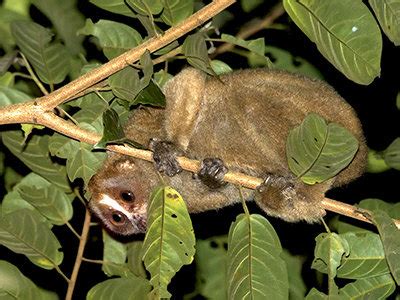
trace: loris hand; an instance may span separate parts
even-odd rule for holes
[[[160,172],[164,172],[168,176],[172,177],[181,172],[182,170],[176,158],[179,154],[183,154],[173,143],[165,141],[160,141],[156,139],[151,139],[149,144],[150,148],[153,152],[153,159],[155,163],[156,169]]]

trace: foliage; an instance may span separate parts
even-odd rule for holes
[[[84,129],[101,134],[103,138],[95,147],[43,127],[29,125],[1,127],[0,173],[1,177],[0,236],[1,251],[0,272],[0,298],[37,299],[55,299],[64,296],[66,289],[45,290],[41,286],[58,278],[68,279],[72,263],[63,258],[75,255],[76,248],[65,241],[70,233],[83,239],[73,228],[81,226],[84,208],[79,202],[86,186],[105,158],[104,147],[109,144],[129,144],[135,147],[144,147],[124,138],[122,128],[131,110],[147,105],[163,107],[165,103],[162,87],[182,66],[179,59],[214,76],[242,67],[272,67],[281,68],[320,78],[324,73],[306,60],[278,47],[264,37],[252,38],[236,35],[229,21],[234,17],[247,22],[252,26],[261,11],[271,9],[265,0],[241,0],[241,6],[214,17],[210,22],[157,51],[145,51],[138,62],[129,62],[129,66],[114,73],[90,91],[57,107],[56,111],[68,121]],[[197,238],[183,199],[172,187],[162,185],[153,191],[150,201],[148,230],[144,240],[122,241],[103,231],[101,235],[92,231],[88,240],[88,249],[100,238],[105,246],[84,257],[78,252],[75,265],[78,269],[80,262],[103,265],[101,270],[93,267],[89,273],[93,280],[88,283],[83,276],[78,276],[79,286],[75,293],[88,299],[119,299],[170,298],[176,293],[190,297],[201,296],[212,299],[303,299],[342,299],[359,298],[382,299],[392,295],[400,281],[400,234],[391,218],[400,218],[399,206],[375,198],[361,201],[358,207],[372,211],[368,217],[377,227],[356,226],[340,219],[332,223],[333,233],[329,229],[317,235],[314,253],[303,253],[313,264],[305,263],[305,257],[289,253],[303,246],[299,241],[296,248],[282,249],[294,235],[279,237],[274,228],[274,221],[258,214],[249,212],[245,204],[243,213],[227,220],[232,223],[228,233],[217,237],[213,232],[203,239]],[[168,28],[179,24],[210,1],[164,0],[91,0],[87,3],[75,1],[37,0],[5,1],[0,6],[0,106],[22,103],[51,92],[127,51],[152,39],[161,39]],[[282,38],[289,30],[301,39],[309,38],[324,57],[350,81],[365,85],[371,83],[381,72],[382,39],[387,37],[394,45],[399,45],[400,0],[371,0],[367,1],[283,0],[286,15],[277,21],[266,18],[273,32]],[[328,123],[319,116],[309,115],[290,135],[287,142],[288,163],[293,173],[310,185],[331,178],[347,166],[354,156],[358,146],[354,137],[337,124]],[[400,170],[400,138],[396,138],[385,150],[370,153],[369,170],[380,173],[390,169]],[[187,289],[177,288],[173,278],[187,271],[189,263],[197,278],[186,281]],[[214,50],[224,42],[232,45],[229,55]],[[316,272],[326,280],[326,286],[316,277]],[[304,272],[313,275],[307,281]],[[73,290],[70,280],[65,286]],[[293,21],[302,31],[296,31]],[[26,268],[27,259],[33,264]],[[305,42],[311,50],[313,44]]]

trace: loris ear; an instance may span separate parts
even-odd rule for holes
[[[190,67],[182,71],[167,83],[164,88],[164,92],[166,97],[166,111],[164,127],[168,140],[179,146],[182,150],[186,150],[197,120],[203,97],[206,80],[206,74],[203,72]]]

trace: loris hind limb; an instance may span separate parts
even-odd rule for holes
[[[216,158],[222,160],[223,165],[213,171],[216,176],[214,183],[207,172],[208,187],[197,179],[193,179],[190,173],[176,171],[176,164],[169,170],[164,171],[178,174],[165,180],[181,193],[188,206],[189,212],[198,212],[223,207],[236,202],[239,198],[235,186],[219,184],[224,173],[223,168],[246,173],[253,176],[265,178],[266,182],[255,193],[255,199],[260,207],[268,214],[280,217],[288,221],[306,220],[313,223],[326,213],[320,203],[326,191],[332,187],[344,184],[359,176],[364,168],[367,151],[360,123],[353,110],[331,87],[319,81],[285,72],[261,69],[239,71],[216,78],[208,77],[203,73],[192,68],[184,70],[168,82],[164,90],[167,102],[165,111],[156,109],[142,110],[134,113],[131,124],[126,128],[127,136],[135,140],[146,140],[153,138],[162,143],[167,142],[181,154],[195,159]],[[288,169],[285,151],[286,138],[290,130],[301,123],[307,114],[312,112],[319,114],[328,121],[338,123],[347,128],[359,141],[359,150],[350,165],[331,180],[315,185],[308,185],[295,178]],[[147,206],[148,196],[158,180],[156,171],[151,164],[135,159],[113,154],[89,184],[89,190],[93,193],[90,205],[111,230],[125,234],[132,234],[143,230],[143,226],[135,226],[136,219],[143,223],[143,212]],[[164,164],[173,162],[174,156],[165,151],[160,160]],[[128,203],[123,198],[121,192],[127,190],[135,195],[134,200]],[[255,192],[244,188],[245,198],[253,198]],[[115,217],[118,222],[113,222],[113,213],[122,211],[126,216]],[[144,132],[139,131],[140,126],[153,128]],[[156,151],[155,156],[161,153]]]

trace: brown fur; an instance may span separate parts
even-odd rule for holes
[[[268,214],[280,217],[288,221],[306,220],[311,223],[326,213],[319,203],[328,189],[348,182],[359,176],[364,170],[367,150],[360,123],[353,110],[332,88],[323,82],[285,72],[260,69],[239,71],[216,78],[207,77],[201,72],[192,68],[184,70],[167,83],[165,90],[167,105],[166,110],[152,109],[141,109],[133,113],[130,124],[126,128],[127,136],[144,144],[152,136],[174,142],[189,157],[201,160],[207,157],[217,157],[222,159],[230,170],[243,172],[254,176],[266,178],[271,173],[270,182],[256,194],[256,201]],[[295,178],[288,169],[285,148],[286,139],[289,131],[302,122],[306,115],[312,112],[317,113],[326,119],[343,125],[359,140],[360,146],[355,158],[350,165],[333,179],[323,183],[311,186],[303,183]],[[152,164],[131,158],[124,158],[136,164],[141,172],[127,172],[122,174],[115,167],[115,161],[121,161],[121,155],[113,154],[88,186],[93,195],[91,203],[96,203],[96,198],[99,193],[115,193],[111,190],[119,187],[111,187],[108,183],[116,177],[128,177],[134,187],[140,181],[140,196],[136,191],[136,206],[147,205],[148,196],[157,181],[157,174]],[[187,204],[190,212],[200,212],[230,205],[239,199],[237,189],[231,185],[215,190],[211,190],[195,179],[187,172],[165,179],[181,193]],[[252,199],[253,191],[245,189],[245,196]]]

